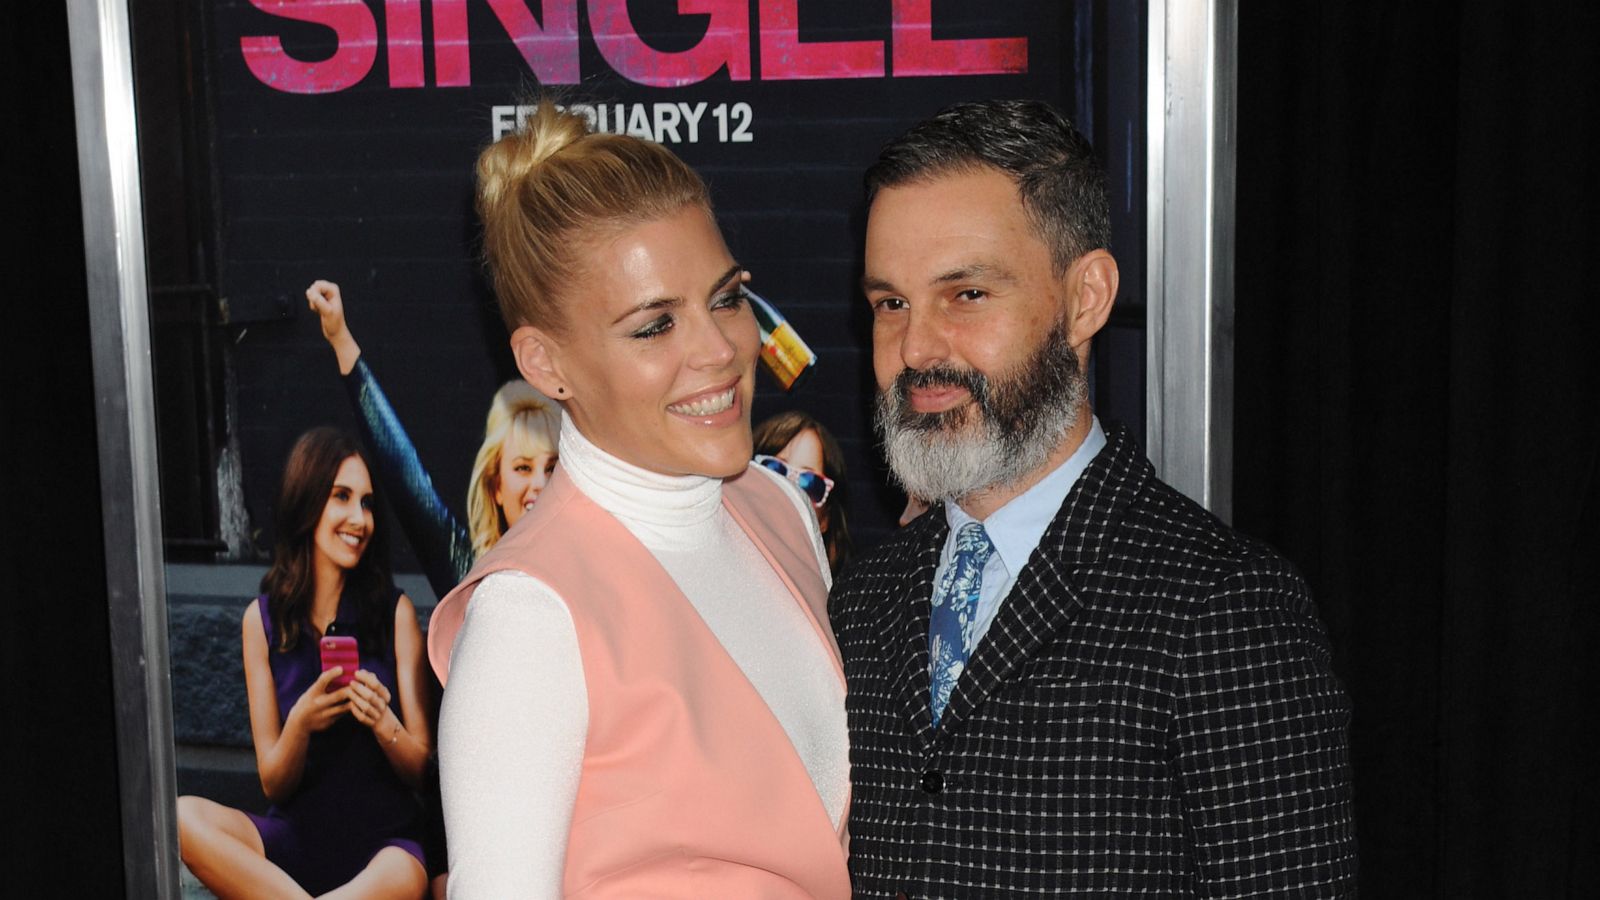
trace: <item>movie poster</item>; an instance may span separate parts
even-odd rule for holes
[[[176,174],[191,202],[166,205],[146,181],[152,247],[176,241],[204,263],[198,285],[153,285],[179,791],[252,812],[266,809],[252,745],[241,653],[241,623],[273,552],[275,503],[290,446],[308,429],[328,425],[386,442],[397,462],[376,527],[389,530],[393,572],[424,623],[446,576],[419,521],[467,523],[469,483],[493,395],[517,375],[481,261],[472,172],[479,151],[518,123],[542,93],[584,116],[594,128],[664,143],[704,176],[732,255],[817,357],[792,390],[760,372],[753,420],[793,408],[809,412],[838,438],[848,475],[839,484],[858,551],[893,529],[904,500],[889,482],[872,440],[869,314],[861,295],[862,173],[884,142],[950,102],[1022,96],[1055,103],[1094,142],[1111,178],[1115,254],[1123,272],[1118,314],[1100,340],[1093,369],[1096,408],[1143,431],[1145,14],[1142,3],[942,0],[169,0],[190,78],[165,86],[147,78],[140,95],[142,121],[175,104],[206,166]],[[318,279],[335,283],[365,381],[354,383],[305,292]],[[397,510],[402,493],[426,511]],[[374,412],[372,385],[387,403]],[[191,878],[186,893],[206,896]]]

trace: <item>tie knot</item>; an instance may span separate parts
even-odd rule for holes
[[[992,553],[994,548],[986,531],[981,523],[975,522],[969,522],[958,531],[956,549],[956,553],[975,557],[980,566]]]

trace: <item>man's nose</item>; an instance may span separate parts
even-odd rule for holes
[[[901,339],[901,358],[906,367],[915,370],[923,370],[932,365],[946,361],[950,353],[950,344],[942,322],[933,314],[920,312],[914,309],[908,317],[906,328]]]

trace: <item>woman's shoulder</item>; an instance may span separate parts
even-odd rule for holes
[[[540,578],[519,569],[508,568],[491,572],[480,581],[474,592],[472,604],[482,608],[486,606],[515,608],[519,609],[558,606],[565,609],[567,605],[566,600],[552,587]]]
[[[465,608],[458,637],[463,643],[519,646],[523,648],[548,645],[553,636],[575,633],[575,624],[568,604],[553,588],[534,576],[516,569],[504,569],[487,574],[476,586]]]
[[[271,625],[270,618],[270,597],[265,594],[260,594],[251,600],[244,609],[242,620],[243,625],[247,627],[254,623],[266,629],[270,629]]]

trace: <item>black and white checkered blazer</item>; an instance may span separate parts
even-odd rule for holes
[[[930,719],[927,637],[934,573],[948,529],[942,509],[934,508],[852,566],[833,590],[832,619],[846,667],[853,785],[850,864],[857,897],[978,898],[1032,894],[1160,897],[1349,896],[1355,893],[1356,855],[1347,744],[1348,700],[1330,669],[1329,646],[1306,585],[1279,554],[1233,531],[1158,479],[1126,429],[1115,429],[1066,499],[970,660],[937,730]]]

